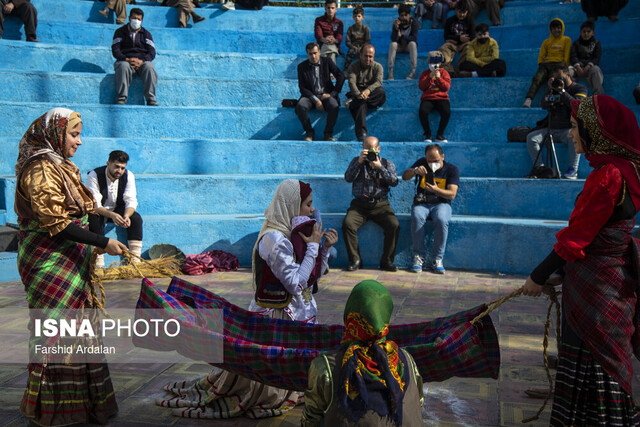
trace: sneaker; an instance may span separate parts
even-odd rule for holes
[[[578,173],[576,172],[578,171],[573,168],[569,168],[564,174],[563,177],[566,179],[570,179],[574,180],[577,179]]]
[[[305,137],[304,140],[308,142],[309,142],[313,141],[315,136],[314,133],[315,132],[307,132]]]
[[[351,98],[347,98],[344,102],[343,104],[345,108],[349,109],[351,104],[352,100]]]
[[[389,71],[388,74],[387,80],[394,80],[394,73],[393,71]]]
[[[126,99],[118,99],[116,102],[117,105],[125,105],[126,103]]]
[[[435,141],[438,142],[442,143],[446,143],[449,141],[442,135],[437,135]]]
[[[325,133],[324,136],[324,141],[328,141],[335,142],[336,140],[333,136],[332,134]]]
[[[443,267],[443,263],[441,259],[436,259],[433,264],[432,267],[433,272],[437,274],[445,274],[445,268]]]
[[[235,10],[235,3],[231,1],[227,1],[223,3],[221,7],[226,10]]]
[[[416,78],[416,74],[415,70],[414,70],[409,73],[409,74],[406,78],[407,80],[411,80]]]
[[[205,17],[195,14],[194,13],[193,18],[194,23],[198,23],[206,19]]]
[[[526,98],[522,105],[522,108],[531,108],[532,100],[531,98]]]
[[[418,273],[422,271],[422,267],[424,262],[423,258],[418,255],[414,255],[413,259],[413,263],[411,269],[412,272]]]
[[[424,141],[426,143],[432,143],[432,138],[433,137],[429,136],[425,138]]]
[[[154,100],[147,100],[146,103],[147,106],[158,106],[158,103]]]
[[[97,12],[104,17],[107,18],[109,17],[109,9],[107,8],[100,10]]]

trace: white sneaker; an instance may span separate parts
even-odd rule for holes
[[[430,138],[425,138],[424,142],[427,143],[432,143],[432,139]]]
[[[522,108],[531,108],[532,100],[531,98],[526,98],[522,105]]]
[[[422,271],[422,267],[424,262],[424,260],[421,256],[417,255],[414,255],[413,259],[413,263],[411,269],[412,272],[418,273]]]
[[[223,3],[221,7],[226,10],[235,10],[235,5],[233,1],[227,1]]]
[[[432,268],[434,273],[441,274],[445,274],[445,270],[443,266],[443,263],[441,259],[436,259],[433,264]]]

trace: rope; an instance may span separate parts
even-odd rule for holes
[[[560,318],[561,312],[558,297],[561,293],[556,291],[553,286],[545,286],[545,292],[549,297],[550,302],[547,311],[545,326],[545,331],[543,341],[543,357],[544,365],[549,386],[549,391],[541,407],[533,417],[522,420],[522,423],[528,423],[532,421],[538,420],[540,415],[544,410],[553,392],[553,380],[550,371],[548,359],[548,351],[549,337],[551,322],[551,314],[554,304],[556,308],[556,332],[557,342],[559,346],[560,328]],[[487,303],[487,308],[472,320],[470,324],[474,325],[484,317],[492,312],[509,300],[519,296],[523,293],[524,286],[507,295]]]

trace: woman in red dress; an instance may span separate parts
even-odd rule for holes
[[[636,332],[638,323],[637,297],[639,282],[638,244],[631,234],[640,205],[640,131],[634,112],[607,95],[598,95],[580,102],[573,101],[571,137],[577,153],[584,153],[593,170],[587,178],[570,217],[568,226],[557,234],[557,242],[549,255],[531,274],[525,282],[523,295],[539,296],[548,277],[557,269],[564,266],[565,274],[562,286],[563,317],[551,425],[598,425],[619,426],[640,425],[640,418],[632,397],[631,382],[633,375],[631,360],[633,355],[640,355],[640,332]]]

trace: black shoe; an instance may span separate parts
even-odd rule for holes
[[[196,14],[192,14],[194,23],[198,23],[206,19],[205,17]]]
[[[313,141],[315,137],[315,133],[312,131],[310,132],[306,132],[306,134],[304,140],[309,142]]]
[[[380,267],[381,270],[391,272],[396,272],[398,269],[396,265],[392,264],[381,264]]]
[[[365,132],[364,134],[360,134],[362,135],[357,136],[357,140],[360,142],[362,142],[366,139],[367,135]]]
[[[637,104],[640,105],[640,85],[633,90],[633,95]]]
[[[158,103],[154,100],[148,100],[146,103],[147,106],[158,106]]]
[[[361,262],[362,261],[359,260],[355,261],[346,267],[346,271],[355,271],[361,268]]]
[[[125,105],[126,103],[126,99],[118,99],[116,102],[117,105]]]
[[[330,141],[334,142],[337,140],[329,133],[325,133],[324,136],[324,141]]]

